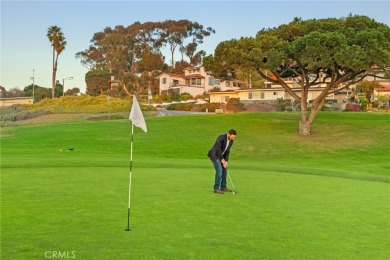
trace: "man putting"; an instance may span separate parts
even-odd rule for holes
[[[208,155],[215,169],[215,174],[214,193],[223,194],[226,192],[230,192],[233,190],[228,189],[226,180],[227,174],[227,169],[230,150],[233,144],[235,138],[237,134],[234,129],[230,129],[227,134],[223,134],[217,137],[216,141],[213,147],[209,150]]]

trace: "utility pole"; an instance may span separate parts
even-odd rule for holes
[[[63,87],[63,97],[64,95],[65,91],[65,87],[64,83],[65,85],[65,80],[71,80],[74,78],[72,77],[67,77],[63,79],[63,85],[62,83]]]
[[[35,90],[35,86],[34,82],[35,76],[35,69],[33,69],[33,76],[29,78],[32,79],[33,83],[32,84],[32,89],[33,87],[32,92],[33,102],[34,104],[35,98],[35,92],[34,94]]]
[[[148,75],[149,74],[148,89],[148,107],[150,104],[150,102],[152,98],[151,89],[151,82],[152,72],[150,71],[149,71]]]

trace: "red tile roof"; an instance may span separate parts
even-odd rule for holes
[[[187,75],[183,77],[184,79],[199,78],[205,78],[205,77],[199,74],[190,74],[192,75]]]
[[[382,86],[374,89],[377,91],[378,92],[390,92],[390,86]]]

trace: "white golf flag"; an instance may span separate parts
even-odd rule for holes
[[[131,120],[134,125],[140,128],[145,132],[147,132],[147,127],[141,110],[138,102],[134,94],[133,97],[133,102],[129,118]]]

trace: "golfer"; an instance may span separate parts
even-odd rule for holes
[[[227,174],[227,169],[230,150],[233,144],[233,142],[237,134],[234,129],[230,129],[227,134],[223,134],[217,137],[216,141],[213,147],[209,150],[208,155],[215,169],[215,174],[214,193],[223,194],[226,192],[230,192],[233,190],[228,189],[226,180]]]

